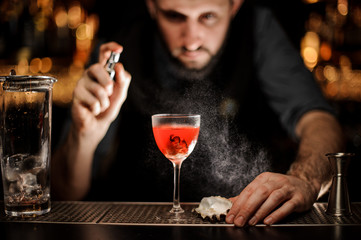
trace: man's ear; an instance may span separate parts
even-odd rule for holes
[[[152,18],[155,18],[156,12],[155,4],[154,0],[146,0],[146,3],[148,10],[149,13]]]
[[[233,18],[237,13],[240,8],[244,2],[244,0],[232,0],[232,8],[231,10]],[[148,0],[146,1],[150,1],[152,0]]]

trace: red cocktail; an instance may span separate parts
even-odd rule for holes
[[[185,211],[180,207],[179,195],[180,197],[179,190],[180,170],[182,162],[191,154],[197,142],[200,126],[200,115],[166,114],[158,114],[152,116],[153,133],[158,147],[165,157],[173,163],[174,171],[174,186],[173,207],[171,210],[172,213],[180,213]]]
[[[158,127],[153,127],[153,131],[156,142],[160,150],[165,156],[167,158],[174,163],[179,164],[188,157],[193,150],[197,141],[198,136],[199,132],[199,126],[195,127],[186,125],[162,125]]]

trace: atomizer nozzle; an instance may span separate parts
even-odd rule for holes
[[[109,74],[111,79],[114,79],[115,73],[114,68],[115,64],[119,61],[120,55],[120,53],[114,52],[112,51],[110,56],[105,65],[105,69]]]

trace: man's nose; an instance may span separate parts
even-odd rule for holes
[[[201,46],[202,42],[202,31],[201,27],[198,23],[191,21],[187,22],[186,21],[183,31],[184,46],[187,50],[192,51],[196,50]]]

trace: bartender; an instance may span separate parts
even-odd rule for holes
[[[327,191],[330,183],[330,168],[325,153],[342,151],[343,145],[341,128],[334,115],[332,110],[323,97],[311,74],[304,66],[302,60],[269,10],[243,0],[146,0],[149,15],[121,29],[93,53],[98,56],[86,70],[76,86],[71,107],[71,120],[67,126],[65,141],[54,152],[52,163],[52,188],[54,196],[59,199],[76,200],[141,201],[170,201],[172,194],[172,169],[169,162],[156,147],[151,127],[151,115],[158,113],[190,113],[201,114],[201,124],[198,142],[192,154],[182,165],[181,180],[182,201],[200,201],[202,197],[217,195],[231,198],[233,205],[227,216],[226,221],[240,227],[261,222],[269,225],[279,221],[291,213],[309,210],[314,202]],[[114,82],[104,68],[111,51],[121,53],[121,61],[116,64]]]

